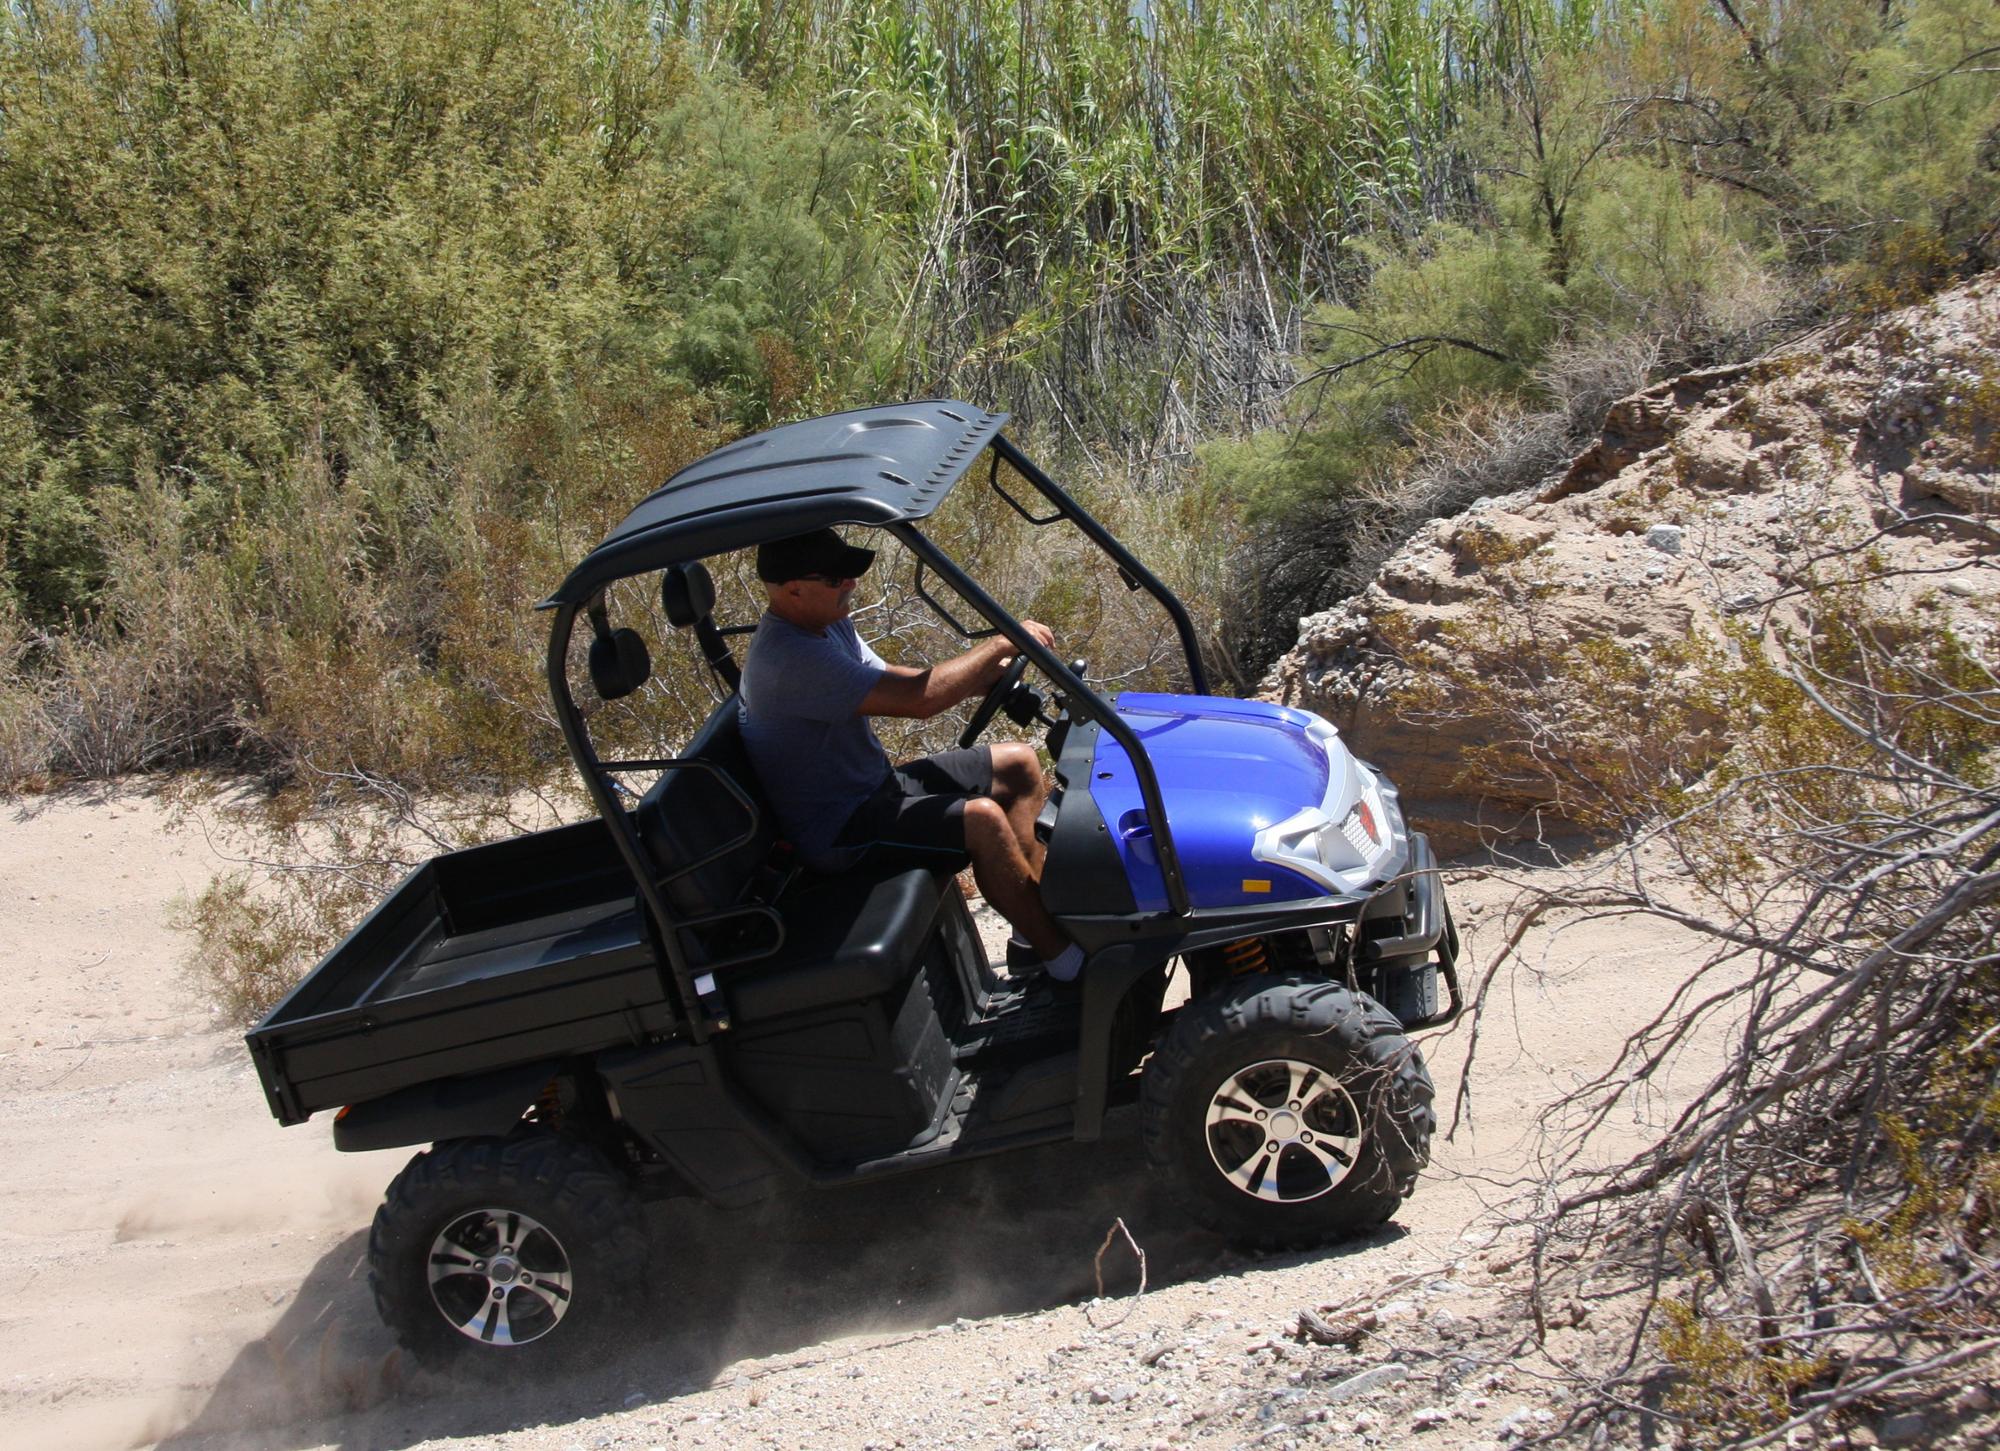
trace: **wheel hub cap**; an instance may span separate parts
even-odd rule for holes
[[[457,1332],[482,1343],[504,1346],[525,1345],[551,1332],[572,1305],[572,1273],[566,1250],[551,1229],[529,1216],[499,1207],[467,1211],[447,1223],[434,1239],[428,1259],[429,1286],[434,1305]]]
[[[1341,1184],[1353,1169],[1363,1140],[1361,1121],[1352,1098],[1337,1077],[1311,1064],[1289,1059],[1272,1059],[1247,1066],[1225,1077],[1212,1094],[1205,1121],[1207,1147],[1216,1169],[1240,1192],[1269,1203],[1297,1203],[1317,1198]]]

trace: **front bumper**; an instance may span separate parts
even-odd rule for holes
[[[1411,1016],[1398,1012],[1406,1028],[1442,1026],[1456,1019],[1464,1008],[1456,971],[1460,943],[1428,837],[1412,832],[1408,868],[1372,898],[1357,923],[1356,962],[1379,985],[1406,980],[1412,989],[1406,1000],[1426,1005]],[[1435,990],[1425,990],[1426,976],[1432,973],[1445,992],[1445,1003],[1437,1005]]]

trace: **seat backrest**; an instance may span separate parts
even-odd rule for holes
[[[755,809],[755,828],[748,841],[687,872],[688,864],[710,856],[752,826],[741,803],[711,770],[691,766],[670,770],[646,794],[634,812],[639,834],[663,880],[665,895],[674,913],[687,918],[724,911],[743,902],[754,879],[769,860],[776,837],[775,818],[753,772],[741,738],[737,697],[732,695],[716,709],[680,754],[718,766],[747,795]]]
[[[733,692],[740,684],[740,671],[725,639],[712,614],[717,598],[712,578],[703,563],[697,561],[670,566],[661,574],[661,597],[663,610],[670,624],[677,630],[692,628],[704,658]]]

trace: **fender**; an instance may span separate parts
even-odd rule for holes
[[[555,1062],[541,1062],[479,1075],[420,1084],[374,1100],[341,1108],[334,1121],[334,1147],[343,1152],[358,1152],[430,1143],[452,1138],[507,1135],[560,1067]]]
[[[1112,1029],[1120,1003],[1144,976],[1162,966],[1171,954],[1161,950],[1159,944],[1117,944],[1089,955],[1080,977],[1083,987],[1083,1008],[1079,1036],[1079,1061],[1077,1071],[1077,1099],[1074,1138],[1085,1143],[1100,1139],[1109,1091],[1108,1076]]]

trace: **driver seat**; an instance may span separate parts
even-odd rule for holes
[[[705,764],[666,771],[634,808],[634,824],[661,881],[672,912],[684,921],[709,920],[682,929],[682,942],[697,969],[722,960],[715,974],[737,1020],[747,1024],[902,994],[931,945],[947,890],[956,890],[949,874],[919,869],[885,872],[864,869],[828,877],[772,868],[788,856],[741,739],[737,697],[733,693],[719,704],[680,755]],[[758,908],[775,908],[785,925],[782,939],[767,954],[741,961],[773,935]],[[725,781],[748,797],[752,815]]]

